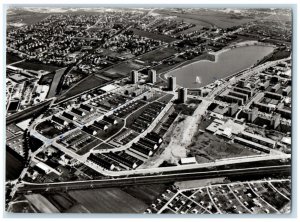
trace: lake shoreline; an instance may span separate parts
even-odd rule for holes
[[[164,78],[166,79],[168,77],[174,75],[172,76],[178,77],[181,75],[177,73],[184,69],[182,68],[188,69],[193,66],[197,66],[196,67],[192,68],[194,69],[198,68],[197,65],[202,63],[206,65],[218,64],[220,56],[221,55],[226,52],[234,50],[239,48],[252,47],[256,47],[254,46],[261,47],[265,47],[272,48],[272,52],[267,53],[269,54],[271,53],[277,48],[273,45],[268,44],[260,43],[256,41],[244,41],[246,42],[242,42],[231,45],[219,51],[212,53],[207,54],[210,56],[214,56],[214,60],[210,59],[199,59],[179,67],[171,71],[164,74]],[[244,67],[243,66],[241,70],[235,71],[225,76],[221,76],[213,81],[209,83],[203,83],[206,84],[198,87],[196,86],[182,86],[180,83],[180,78],[176,85],[178,85],[187,88],[194,89],[201,88],[205,86],[210,84],[215,81],[225,79],[236,74],[236,73],[240,73],[241,71],[246,69],[256,64],[257,62],[256,60],[253,64],[249,65],[250,66],[246,68]],[[262,59],[258,57],[258,61]],[[204,76],[199,76],[202,77]],[[182,84],[185,85],[187,84]]]

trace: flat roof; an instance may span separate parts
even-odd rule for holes
[[[270,143],[274,145],[275,143],[275,141],[271,139],[265,137],[259,136],[261,135],[251,133],[244,131],[243,130],[242,134],[250,137],[255,138],[259,140],[264,141],[268,143]]]
[[[196,158],[194,157],[190,157],[186,158],[181,158],[181,163],[183,164],[187,164],[196,163]]]
[[[106,92],[108,92],[113,90],[117,88],[115,85],[110,84],[105,86],[100,88],[102,90]]]

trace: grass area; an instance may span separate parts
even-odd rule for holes
[[[42,70],[48,71],[51,72],[59,69],[62,68],[58,66],[45,64],[37,62],[25,61],[23,62],[21,62],[15,65],[16,67],[24,69],[37,71]]]
[[[243,156],[256,155],[254,151],[249,150],[238,144],[233,144],[228,142],[222,138],[207,132],[202,133],[198,131],[194,137],[193,136],[192,142],[188,148],[190,155],[196,157],[198,163],[210,162],[219,159],[235,157]]]
[[[143,66],[135,63],[133,62],[128,61],[126,62],[121,63],[106,71],[108,73],[118,73],[125,76],[129,74],[130,71],[143,68]]]
[[[165,35],[154,33],[153,33],[146,31],[134,28],[129,29],[132,31],[133,31],[134,34],[145,37],[156,40],[162,41],[168,43],[175,41],[176,39],[173,38]]]
[[[103,79],[97,77],[93,75],[91,75],[86,78],[78,84],[73,87],[69,90],[63,94],[61,96],[59,99],[60,100],[72,97],[85,91],[96,87],[99,86],[103,85],[103,84],[107,83],[107,81]]]
[[[51,73],[53,72],[49,73],[45,75],[42,76],[39,81],[38,84],[42,85],[46,85],[46,84],[50,85],[52,82],[55,75],[55,73]]]
[[[144,202],[117,188],[109,188],[105,189],[90,190],[74,191],[69,191],[70,196],[83,205],[86,209],[92,213],[142,213],[147,209],[148,205],[144,203]]]
[[[66,69],[67,68],[63,68],[59,70],[57,71],[56,71],[52,81],[51,84],[48,94],[47,93],[47,98],[49,98],[54,97],[57,93],[57,88],[62,77]]]
[[[171,48],[167,47],[169,48],[160,48],[162,49],[152,51],[145,54],[137,58],[143,61],[151,63],[151,62],[156,61],[160,61],[165,59],[169,57],[174,55],[174,54],[178,52],[175,49]]]
[[[111,149],[116,148],[106,143],[101,143],[101,144],[94,148],[94,150],[100,150],[107,149]]]
[[[6,53],[6,64],[9,65],[9,64],[17,62],[23,60],[16,55],[11,53]]]

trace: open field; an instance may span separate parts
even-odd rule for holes
[[[235,157],[244,156],[254,155],[258,154],[237,144],[232,144],[228,143],[223,139],[215,135],[213,135],[207,132],[202,133],[198,132],[197,132],[195,136],[193,138],[192,142],[188,148],[190,155],[195,156],[197,160],[199,163],[210,162],[218,159]]]
[[[172,16],[177,16],[178,20],[203,26],[212,26],[214,25],[221,28],[226,28],[234,26],[243,24],[254,20],[253,18],[249,18],[245,17],[237,18],[231,17],[231,14],[226,13],[218,11],[213,11],[211,10],[207,11],[203,9],[202,9],[195,12],[185,12],[181,13],[177,12],[172,12],[165,10],[157,10],[156,12],[163,15]]]
[[[176,39],[173,38],[165,35],[153,33],[146,31],[133,28],[129,29],[132,31],[133,31],[134,34],[145,37],[156,40],[162,41],[168,43],[175,41]]]
[[[60,67],[53,65],[49,65],[37,62],[24,61],[24,62],[19,63],[13,66],[15,66],[19,68],[31,70],[37,71],[42,70],[49,71],[51,72],[61,68],[62,67]]]
[[[144,66],[128,61],[127,62],[123,62],[106,71],[107,73],[111,73],[112,74],[117,73],[125,76],[129,74],[130,71],[142,68]]]
[[[40,194],[32,194],[30,195],[25,195],[29,202],[33,204],[35,208],[37,208],[39,212],[46,213],[59,213],[59,210],[53,205],[43,196]]]
[[[97,77],[93,75],[87,77],[78,84],[73,87],[69,90],[65,92],[65,93],[61,95],[60,99],[65,99],[74,96],[83,92],[87,90],[91,89],[95,87],[100,86],[106,83],[107,81],[103,79]]]
[[[22,59],[18,57],[18,56],[11,53],[6,53],[6,64],[9,65],[9,64],[17,62],[22,60]]]
[[[140,200],[117,188],[109,188],[105,189],[90,190],[76,191],[69,191],[70,196],[83,205],[86,209],[92,213],[116,213],[114,212],[123,213],[142,213],[148,206]]]
[[[167,48],[160,48],[162,49],[152,51],[143,55],[137,58],[139,59],[146,62],[151,62],[156,61],[158,62],[171,56],[174,56],[175,52],[176,53],[178,52],[174,49],[169,47]]]
[[[20,9],[17,11],[13,11],[16,13],[12,14],[8,14],[7,19],[7,23],[12,23],[19,22],[24,23],[27,25],[31,25],[41,21],[43,19],[44,19],[50,15],[51,14],[45,13],[38,13],[24,10]]]

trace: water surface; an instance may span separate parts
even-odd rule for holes
[[[192,63],[170,72],[166,75],[171,75],[176,77],[177,83],[179,85],[188,88],[196,88],[204,86],[210,84],[216,80],[224,78],[242,70],[250,67],[270,53],[275,49],[270,46],[246,46],[237,48],[236,48],[222,52],[216,56],[216,61],[214,62],[206,60],[203,60]],[[198,77],[199,75],[200,83],[196,82],[197,75]]]

